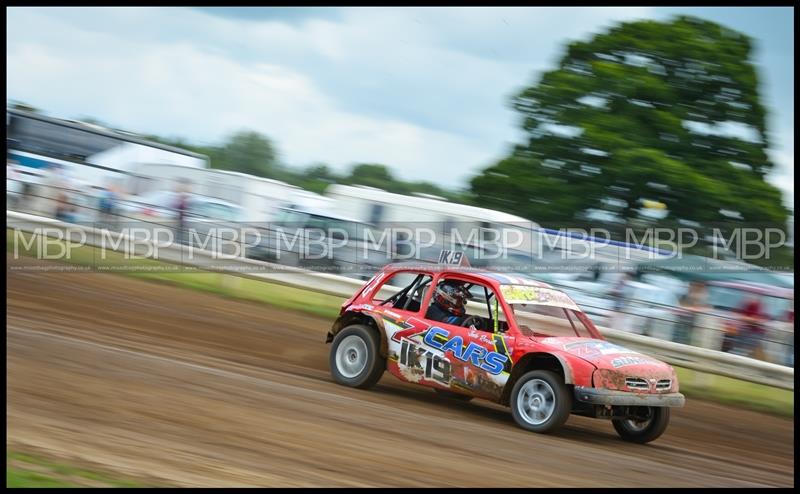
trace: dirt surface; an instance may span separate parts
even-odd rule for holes
[[[128,477],[154,479],[165,485],[208,486],[709,486],[794,486],[793,421],[689,399],[686,407],[673,411],[671,425],[661,438],[645,446],[621,442],[608,421],[571,417],[563,430],[553,435],[532,434],[517,427],[507,409],[480,400],[465,404],[442,399],[429,390],[402,383],[388,374],[369,392],[336,385],[329,375],[324,337],[331,321],[192,291],[108,274],[15,272],[7,270],[7,448],[19,451],[29,450],[81,464],[90,463]]]

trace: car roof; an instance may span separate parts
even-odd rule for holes
[[[559,290],[546,283],[529,277],[528,276],[514,273],[502,273],[478,268],[453,266],[441,264],[418,262],[401,262],[387,265],[384,269],[385,274],[390,274],[399,271],[424,271],[436,273],[451,274],[464,274],[480,278],[492,284],[503,285],[520,285],[554,289]]]

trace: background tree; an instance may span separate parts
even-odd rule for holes
[[[270,139],[254,131],[241,131],[232,135],[221,148],[209,150],[209,157],[213,168],[236,171],[262,177],[272,177],[277,172],[278,164],[277,153]]]
[[[308,167],[303,171],[296,173],[286,170],[285,181],[296,184],[304,189],[320,194],[331,184],[341,179],[332,171],[328,165],[324,164],[315,164]]]
[[[642,200],[655,200],[667,205],[670,220],[692,220],[706,225],[735,217],[754,225],[784,227],[787,215],[779,190],[764,180],[773,165],[766,153],[768,143],[765,109],[760,100],[757,72],[751,61],[752,43],[749,37],[712,22],[681,15],[670,22],[642,21],[623,23],[588,41],[571,42],[556,69],[545,73],[536,85],[523,89],[513,100],[513,106],[520,114],[527,141],[516,146],[510,156],[489,167],[471,181],[471,191],[476,202],[523,216],[549,226],[562,226],[589,209],[609,210],[609,204],[617,204],[617,214],[626,221],[636,217]]]
[[[391,172],[385,165],[379,164],[356,164],[351,170],[349,177],[344,178],[344,183],[350,184],[371,186],[393,192],[400,190],[405,190],[405,187],[393,176]]]

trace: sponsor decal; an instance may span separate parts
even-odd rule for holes
[[[445,352],[449,351],[453,353],[454,357],[461,361],[469,363],[494,375],[500,374],[505,369],[505,363],[509,360],[507,356],[497,352],[491,351],[471,341],[465,348],[463,340],[460,336],[449,337],[449,332],[443,328],[435,327],[431,327],[425,335],[424,342],[431,347]]]
[[[444,264],[456,266],[462,266],[469,267],[469,262],[467,256],[463,252],[447,250],[441,250],[438,261],[439,264]]]
[[[427,326],[418,325],[414,325],[411,318],[406,321],[399,321],[395,322],[384,318],[384,323],[389,322],[392,326],[394,333],[390,335],[392,340],[399,343],[404,339],[408,339],[421,333],[427,329]]]
[[[509,373],[511,372],[511,368],[513,364],[513,360],[512,359],[506,343],[506,339],[502,335],[494,333],[492,336],[495,351],[507,357],[507,360],[504,364],[504,372]]]
[[[628,356],[626,357],[618,357],[613,359],[611,363],[614,368],[618,368],[631,365],[648,364],[657,363],[651,359],[633,356]]]
[[[386,273],[382,272],[377,275],[363,291],[361,295],[363,297],[368,297],[372,292],[378,285],[385,276]]]
[[[490,337],[485,334],[480,334],[478,338],[477,339],[482,342],[492,345],[494,345],[495,341]]]
[[[470,330],[468,334],[470,338],[487,344],[495,347],[496,341],[493,339],[491,334],[488,334],[484,331],[476,329],[474,326],[470,326]]]
[[[420,347],[409,341],[404,339],[401,344],[399,360],[400,365],[407,366],[412,373],[417,372],[423,372],[425,378],[434,380],[449,387],[451,376],[451,365],[449,360],[443,356],[436,355],[430,351]]]
[[[507,303],[512,304],[534,304],[561,307],[580,311],[580,308],[564,293],[554,289],[541,287],[520,285],[501,285],[500,290]]]
[[[384,318],[383,321],[385,330],[391,335],[397,334],[399,332],[407,328],[405,326],[398,324],[394,321]]]
[[[581,342],[576,342],[565,344],[563,348],[579,356],[586,356],[609,355],[625,353],[630,354],[637,354],[639,353],[605,341],[579,341]]]

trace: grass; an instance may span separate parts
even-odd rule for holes
[[[339,297],[317,293],[297,288],[213,272],[202,272],[189,267],[171,265],[150,259],[125,259],[121,253],[109,252],[106,260],[100,259],[96,248],[85,246],[73,249],[69,259],[62,261],[79,266],[91,266],[99,270],[202,291],[226,297],[251,301],[331,319],[336,316],[343,300]],[[787,390],[675,367],[679,377],[681,391],[689,398],[702,399],[786,417],[794,417],[794,391]],[[28,249],[19,248],[19,254],[36,257],[38,250],[35,244]],[[13,231],[9,229],[7,236],[7,252],[14,252]],[[121,267],[125,269],[107,270],[110,267]]]
[[[341,305],[344,300],[340,297],[318,293],[289,286],[215,272],[204,272],[192,267],[170,264],[150,259],[126,259],[122,253],[107,251],[106,259],[102,259],[97,248],[86,246],[71,249],[69,257],[57,260],[74,266],[91,267],[93,271],[119,274],[140,279],[170,284],[226,297],[253,301],[284,309],[294,310],[330,319],[337,317]],[[36,258],[39,251],[36,242],[29,248],[22,242],[17,242],[17,254]],[[7,232],[7,252],[14,253],[14,235],[10,229]],[[49,252],[54,253],[59,252],[58,247],[52,247]],[[31,235],[25,234],[25,242],[29,241]]]
[[[767,413],[784,417],[794,417],[794,395],[793,391],[748,382],[673,366],[677,373],[680,385],[680,391],[689,398],[700,399]]]
[[[12,452],[7,452],[7,487],[122,487],[145,487],[137,482],[114,478],[108,475],[82,469],[44,459],[40,457],[26,453]]]

